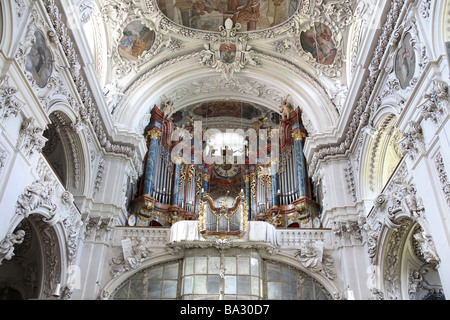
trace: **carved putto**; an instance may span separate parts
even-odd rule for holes
[[[282,117],[281,121],[287,121],[289,118],[290,120],[290,115],[292,108],[292,107],[291,103],[287,101],[287,96],[281,103],[280,108],[279,106]]]
[[[3,259],[8,260],[10,260],[14,255],[14,245],[17,244],[21,244],[24,240],[25,235],[25,231],[23,230],[18,230],[15,234],[11,233],[7,235],[6,236],[0,243],[0,266]]]

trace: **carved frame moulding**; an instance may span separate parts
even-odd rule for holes
[[[344,55],[342,45],[342,34],[338,27],[330,20],[324,17],[319,16],[309,23],[307,24],[303,24],[299,29],[293,40],[293,46],[298,56],[305,60],[312,65],[317,76],[324,76],[332,78],[338,77],[342,75],[342,61]],[[304,49],[301,42],[301,35],[309,30],[314,30],[317,24],[325,26],[330,29],[332,34],[328,42],[333,43],[336,53],[332,63],[330,64],[321,64],[319,58],[316,59],[312,54]],[[316,43],[316,49],[319,50],[319,49]]]
[[[32,9],[24,37],[19,44],[17,51],[15,55],[16,60],[21,67],[25,75],[43,108],[46,111],[52,99],[59,95],[67,99],[68,93],[66,88],[68,87],[62,79],[62,72],[66,65],[62,57],[59,52],[59,47],[55,31],[45,22],[37,10]]]
[[[429,60],[427,54],[425,45],[421,40],[420,32],[418,30],[416,17],[408,19],[394,31],[391,44],[393,49],[389,55],[388,63],[385,68],[386,75],[384,87],[379,95],[380,100],[392,96],[398,104],[398,113],[401,113],[405,105],[415,88]]]
[[[168,46],[171,41],[170,39],[165,41],[162,33],[158,30],[158,26],[153,23],[148,17],[140,12],[136,14],[130,14],[122,21],[115,21],[116,24],[120,23],[113,32],[111,48],[112,47],[110,54],[113,62],[115,75],[120,79],[121,78],[131,74],[136,74],[142,66],[151,60],[156,54],[162,50],[164,46]],[[148,28],[150,33],[153,33],[154,39],[152,40],[149,48],[141,53],[135,60],[128,60],[121,55],[119,51],[124,37],[124,32],[127,28],[127,27],[136,22],[139,23]]]

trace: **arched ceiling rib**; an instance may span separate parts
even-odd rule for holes
[[[218,100],[237,100],[262,105],[278,113],[280,102],[288,96],[293,106],[301,108],[316,129],[323,132],[330,130],[336,122],[338,115],[334,106],[324,89],[319,92],[317,84],[309,80],[298,77],[287,69],[274,64],[271,69],[255,68],[249,68],[237,74],[230,80],[224,79],[220,74],[211,70],[207,71],[193,61],[185,61],[173,64],[171,68],[166,68],[138,79],[129,89],[114,112],[113,117],[119,126],[136,126],[145,113],[155,105],[160,106],[164,100],[169,99],[173,101],[177,110],[199,102]]]

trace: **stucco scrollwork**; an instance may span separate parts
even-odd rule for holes
[[[24,120],[22,124],[20,129],[19,136],[17,144],[17,148],[23,152],[24,156],[28,158],[36,154],[41,152],[47,140],[43,135],[43,130],[39,126],[35,125],[35,118],[31,117]]]
[[[16,214],[22,215],[25,219],[37,209],[42,208],[48,210],[53,216],[56,209],[56,205],[52,201],[52,197],[55,191],[54,182],[52,178],[48,175],[44,175],[42,178],[34,182],[29,186],[25,188],[24,192],[20,195],[17,201],[16,210]]]
[[[422,128],[419,123],[410,120],[409,124],[409,128],[403,133],[403,137],[398,143],[399,148],[403,155],[409,155],[410,159],[415,160],[417,156],[424,152],[425,150],[424,138]]]
[[[424,95],[425,102],[419,106],[421,113],[425,120],[430,119],[435,125],[440,125],[445,118],[448,113],[449,104],[448,97],[448,84],[442,81],[437,80],[433,80],[432,84],[432,88],[426,93]]]
[[[440,261],[440,259],[437,253],[434,242],[430,234],[429,234],[425,232],[419,232],[415,234],[414,235],[414,239],[416,239],[420,245],[421,251],[422,254],[427,263],[429,263],[435,265],[439,265]]]
[[[0,98],[1,96],[0,105],[0,122],[8,118],[12,115],[16,117],[22,109],[23,105],[15,96],[18,90],[14,87],[9,85],[8,76],[4,76],[0,78]]]

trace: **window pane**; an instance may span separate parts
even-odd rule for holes
[[[269,281],[281,281],[281,274],[279,266],[271,264],[267,264],[267,277]]]
[[[268,282],[268,299],[274,299],[272,300],[278,299],[282,299],[281,282]]]
[[[249,270],[249,258],[247,257],[238,257],[237,261],[238,263],[238,274],[246,274],[246,275],[250,273]]]
[[[297,293],[296,282],[284,282],[283,285],[283,299],[286,300],[296,300],[297,298]]]
[[[212,275],[214,276],[208,276],[208,288],[207,293],[211,294],[212,293],[219,293],[220,279],[221,278],[217,275]]]
[[[165,280],[163,286],[163,298],[176,298],[177,288],[177,281],[175,280]]]
[[[220,257],[210,257],[208,260],[208,273],[211,274],[218,274],[220,269]]]
[[[205,257],[196,257],[195,260],[195,273],[198,274],[205,274],[207,269],[207,258]]]
[[[191,294],[193,289],[193,276],[186,276],[184,279],[184,289],[183,293],[186,294]]]
[[[115,299],[126,299],[128,295],[129,288],[130,282],[128,281],[115,293],[114,298]]]
[[[255,295],[259,295],[260,279],[256,277],[251,277],[251,294]]]
[[[289,268],[284,267],[282,270],[282,275],[283,281],[296,281],[296,274],[295,270],[293,270]]]
[[[236,276],[225,276],[225,294],[235,294],[236,292]]]
[[[225,273],[228,274],[236,274],[236,258],[234,257],[225,257],[225,269],[226,267]]]
[[[157,267],[159,268],[154,268],[149,271],[148,278],[151,279],[162,279],[163,277],[163,267]]]
[[[194,259],[193,257],[189,257],[185,259],[185,273],[186,275],[193,274],[193,267]]]
[[[161,297],[161,293],[162,281],[160,280],[149,280],[148,285],[148,292],[147,296],[150,298],[159,298]]]
[[[178,272],[179,264],[178,263],[174,264],[165,266],[164,275],[164,279],[177,279],[178,277]]]
[[[259,264],[259,260],[255,258],[251,258],[251,274],[254,275],[259,275],[259,266],[258,268]]]
[[[207,292],[207,277],[205,276],[195,276],[194,287],[194,293],[199,294],[203,294]]]
[[[130,283],[129,298],[131,299],[138,298],[142,298],[144,294],[143,292],[144,290],[142,283],[142,280],[138,279],[140,280],[131,280]]]
[[[237,293],[240,294],[250,294],[250,276],[238,276],[238,289]]]

